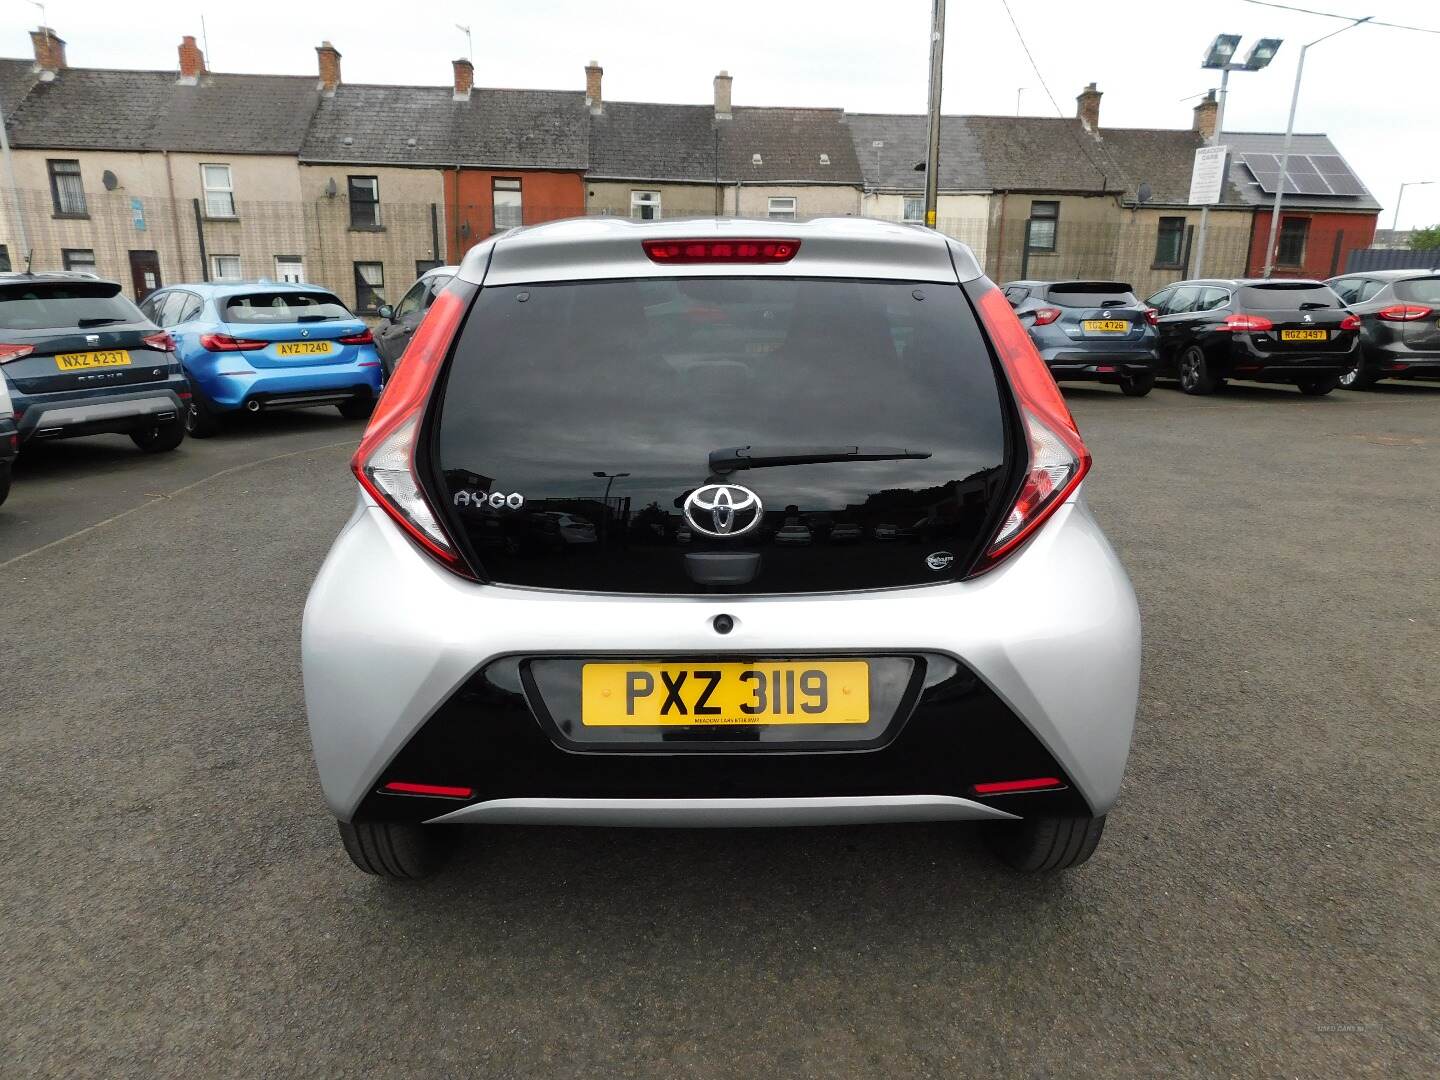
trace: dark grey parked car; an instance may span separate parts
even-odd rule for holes
[[[1382,270],[1339,276],[1327,282],[1361,321],[1361,356],[1356,366],[1339,380],[1347,389],[1367,389],[1383,378],[1440,378],[1440,266],[1433,270],[1415,269]]]
[[[1124,282],[1080,280],[1052,281],[1013,281],[1001,287],[1056,381],[1095,381],[1119,385],[1127,396],[1144,396],[1154,387],[1157,340],[1153,312],[1137,298],[1131,286]]]
[[[423,273],[395,306],[385,305],[378,309],[383,324],[373,332],[385,379],[389,379],[415,330],[438,294],[458,271],[457,265],[437,266]]]

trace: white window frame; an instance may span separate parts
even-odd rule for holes
[[[94,249],[76,248],[62,249],[62,266],[68,272],[74,272],[98,275],[98,263]],[[88,252],[88,258],[84,257]]]
[[[233,172],[230,165],[225,163],[201,163],[200,168],[205,214],[206,218],[221,219],[232,219],[237,217],[234,195]],[[209,170],[224,170],[224,184],[213,183]]]
[[[523,186],[521,178],[513,177],[492,177],[491,190],[491,219],[492,232],[497,233],[523,224],[524,203]]]
[[[659,190],[632,190],[630,200],[631,216],[632,220],[660,220],[662,216],[662,195]],[[652,207],[654,212],[650,218],[645,218],[641,211],[646,207]]]
[[[923,223],[925,219],[925,201],[924,196],[904,196],[902,206],[902,220],[906,222]],[[915,211],[912,215],[912,205]]]
[[[767,218],[774,220],[785,220],[792,221],[797,220],[798,208],[798,201],[796,197],[790,196],[772,196],[767,199]]]
[[[303,257],[292,255],[275,255],[274,260],[276,281],[281,282],[298,284],[305,282]]]
[[[215,282],[236,282],[244,280],[243,271],[240,256],[236,254],[211,254],[210,259],[210,281]],[[234,276],[230,276],[221,269],[224,264],[221,260],[233,260]]]

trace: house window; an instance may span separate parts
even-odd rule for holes
[[[378,262],[354,262],[354,276],[356,296],[356,311],[360,313],[376,313],[383,303],[384,273],[383,263]]]
[[[67,271],[85,272],[93,274],[97,272],[97,266],[94,251],[90,249],[62,249],[62,266]]]
[[[1303,265],[1310,221],[1308,218],[1282,217],[1278,245],[1277,264],[1297,267]]]
[[[923,223],[925,219],[925,201],[923,197],[904,197],[903,220],[907,222]]]
[[[769,197],[767,207],[767,218],[777,220],[796,220],[797,202],[796,197]]]
[[[429,271],[442,265],[441,260],[429,259],[416,260],[415,266],[417,279]]]
[[[210,264],[211,280],[221,282],[243,280],[240,257],[234,254],[216,254],[210,256]]]
[[[58,216],[86,216],[88,212],[78,160],[53,160],[47,160],[54,212]]]
[[[12,267],[8,250],[8,245],[0,244],[0,272],[11,273]]]
[[[523,212],[521,180],[512,178],[494,178],[492,182],[492,227],[495,232],[519,226],[523,223]]]
[[[1052,252],[1056,250],[1056,239],[1059,211],[1059,203],[1055,201],[1032,201],[1028,235],[1030,251]]]
[[[657,220],[661,218],[661,210],[662,204],[661,193],[657,191],[631,191],[631,217],[635,220]]]
[[[221,164],[201,164],[201,174],[206,216],[212,218],[232,218],[236,216],[231,169],[229,165]]]
[[[275,260],[275,276],[278,281],[297,284],[304,282],[304,272],[303,257],[296,255],[276,255]]]
[[[1182,264],[1183,242],[1186,224],[1185,217],[1176,216],[1159,218],[1154,262],[1154,268],[1179,268]]]
[[[350,227],[357,229],[375,229],[380,227],[379,193],[378,178],[373,176],[349,176],[348,181],[348,191],[350,211]]]

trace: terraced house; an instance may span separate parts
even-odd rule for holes
[[[17,192],[0,198],[0,267],[84,270],[119,279],[137,299],[165,282],[267,278],[322,283],[364,315],[398,299],[416,276],[502,229],[586,213],[647,219],[718,214],[789,219],[851,214],[917,222],[922,219],[927,122],[920,115],[848,114],[843,109],[736,106],[729,72],[716,74],[709,104],[608,101],[599,62],[586,64],[571,90],[478,87],[471,61],[453,60],[449,85],[375,85],[344,82],[340,49],[326,41],[317,46],[314,74],[280,76],[213,73],[192,36],[181,39],[172,71],[71,68],[60,36],[43,26],[31,33],[32,59],[0,59],[0,102],[13,151]],[[1078,97],[1074,118],[947,116],[942,119],[938,226],[974,248],[991,277],[1119,277],[1145,291],[1197,271],[1199,209],[1187,203],[1193,152],[1213,134],[1215,101],[1201,101],[1187,129],[1138,129],[1101,126],[1099,89],[1092,83]],[[1324,135],[1300,135],[1276,250],[1278,274],[1328,274],[1371,238],[1378,206]],[[1233,152],[1224,198],[1209,214],[1204,273],[1258,273],[1277,181],[1276,136],[1225,133]]]

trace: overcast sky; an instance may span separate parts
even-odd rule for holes
[[[725,0],[719,3],[544,0],[497,2],[354,0],[332,4],[274,0],[216,3],[127,3],[122,0],[46,0],[47,19],[65,41],[71,65],[174,70],[180,35],[200,32],[203,12],[214,70],[301,74],[315,71],[314,45],[327,38],[340,49],[346,82],[447,84],[451,59],[465,55],[466,42],[456,23],[472,26],[477,85],[583,89],[585,63],[594,57],[604,66],[607,99],[708,103],[713,75],[722,68],[733,73],[735,105],[836,105],[858,113],[925,110],[930,0]],[[1062,112],[1073,116],[1075,95],[1092,79],[1103,92],[1102,126],[1188,127],[1195,96],[1219,81],[1198,65],[1206,44],[1218,32],[1271,37],[1286,39],[1277,59],[1265,72],[1232,74],[1226,128],[1283,132],[1300,46],[1345,23],[1231,0],[1124,2],[1113,0],[1010,0],[1011,9]],[[1440,179],[1440,124],[1436,120],[1440,36],[1362,25],[1310,50],[1295,130],[1327,132],[1386,210],[1380,224],[1388,228],[1401,181]],[[998,0],[951,0],[947,33],[944,103],[946,113],[1014,114],[1018,88],[1024,114],[1056,115]],[[1438,0],[1290,0],[1301,6],[1440,29]],[[40,10],[27,0],[0,0],[3,55],[27,57]],[[1400,227],[1440,222],[1439,183],[1405,191]]]

